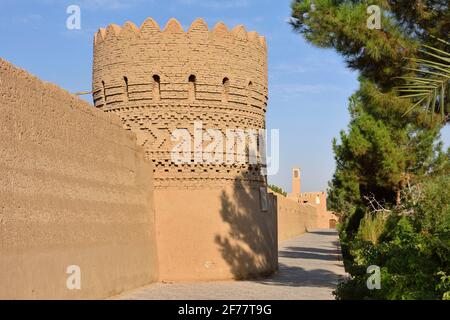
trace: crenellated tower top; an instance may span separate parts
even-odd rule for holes
[[[121,27],[112,23],[105,29],[100,29],[94,37],[94,61],[93,84],[95,105],[112,108],[123,99],[118,93],[122,93],[125,79],[129,89],[129,93],[133,93],[133,89],[138,89],[140,95],[129,96],[129,101],[136,99],[159,99],[156,95],[150,93],[155,81],[160,81],[160,91],[159,102],[169,99],[171,103],[176,102],[182,103],[188,96],[189,86],[188,81],[190,76],[195,76],[199,94],[197,101],[224,101],[222,86],[227,85],[228,102],[235,106],[250,104],[265,111],[265,103],[267,99],[267,51],[265,39],[256,32],[247,32],[244,26],[240,25],[229,31],[225,24],[218,22],[211,32],[203,19],[196,19],[186,33],[177,19],[170,19],[162,31],[154,20],[149,18],[139,28],[131,22],[127,22]]]
[[[132,22],[126,22],[122,27],[116,24],[111,24],[106,28],[100,28],[94,37],[94,44],[96,45],[110,39],[116,39],[129,40],[135,38],[140,38],[153,37],[158,34],[184,34],[187,36],[200,32],[210,33],[210,37],[225,38],[230,35],[233,38],[240,40],[246,40],[258,46],[266,47],[265,37],[259,35],[256,31],[247,32],[243,25],[236,26],[233,30],[229,31],[226,25],[222,22],[218,22],[210,32],[207,23],[202,19],[198,19],[193,22],[186,33],[178,20],[174,18],[170,19],[163,30],[159,27],[158,23],[151,18],[148,18],[139,28]]]

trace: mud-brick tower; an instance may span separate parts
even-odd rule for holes
[[[265,191],[266,183],[259,166],[250,164],[247,157],[246,162],[230,163],[225,161],[212,163],[196,157],[200,151],[207,152],[208,141],[195,140],[211,129],[219,130],[225,138],[227,129],[264,129],[268,92],[267,51],[265,39],[254,32],[247,32],[242,25],[230,30],[222,23],[218,23],[211,31],[201,18],[193,22],[188,31],[184,31],[179,22],[172,18],[162,31],[154,20],[148,19],[139,28],[129,21],[122,27],[111,25],[97,33],[94,40],[93,95],[95,107],[119,115],[126,128],[136,133],[138,141],[145,149],[147,158],[154,163],[155,195],[158,252],[161,280],[185,280],[241,278],[273,271],[277,264],[276,215],[267,201]],[[179,141],[174,141],[173,132],[178,129],[188,130],[192,141],[192,158],[188,162],[174,163],[171,152]],[[225,147],[213,152],[231,152]],[[236,148],[231,151],[237,155],[240,151]]]

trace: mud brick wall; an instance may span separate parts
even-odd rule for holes
[[[156,255],[152,165],[144,159],[144,151],[137,145],[135,135],[123,129],[121,122],[112,115],[108,115],[54,85],[46,83],[0,59],[0,299],[58,299],[103,298],[155,281],[158,276]],[[68,277],[67,266],[76,265],[81,268],[81,290],[68,290],[66,283]]]

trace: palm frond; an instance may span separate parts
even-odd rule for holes
[[[420,50],[426,58],[410,58],[410,60],[416,63],[418,67],[412,68],[404,68],[410,73],[399,78],[405,81],[405,84],[395,88],[400,97],[406,99],[410,99],[412,104],[410,108],[403,114],[406,115],[417,108],[421,108],[427,110],[433,114],[430,115],[439,114],[444,121],[450,112],[450,53],[424,44]],[[439,41],[449,46],[450,44],[446,41],[439,38]]]

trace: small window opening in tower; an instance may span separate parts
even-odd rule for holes
[[[152,90],[153,94],[153,98],[155,101],[159,101],[161,96],[160,87],[160,76],[158,75],[153,75],[153,86]]]
[[[124,83],[125,87],[124,86],[125,101],[128,101],[129,99],[129,88],[128,79],[125,75],[124,79]]]
[[[189,82],[189,93],[188,97],[190,102],[191,102],[195,101],[196,97],[196,76],[194,75],[190,75],[188,80]]]
[[[248,84],[247,91],[247,103],[250,107],[252,105],[253,91],[253,83],[251,80]]]
[[[102,81],[102,88],[103,102],[105,106],[106,104],[106,92],[105,83],[106,82]]]
[[[223,80],[222,85],[223,85],[222,92],[222,102],[228,102],[229,91],[229,87],[230,81],[226,76]]]

